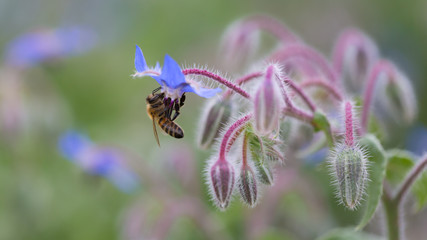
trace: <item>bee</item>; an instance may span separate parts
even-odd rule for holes
[[[165,93],[161,92],[157,93],[161,88],[156,88],[146,99],[148,116],[152,119],[154,135],[156,139],[158,145],[160,146],[159,140],[156,128],[156,122],[163,131],[169,135],[175,138],[184,138],[184,133],[181,127],[176,123],[174,121],[178,116],[180,114],[179,109],[184,105],[185,97],[184,93],[178,102],[178,99],[165,98]]]

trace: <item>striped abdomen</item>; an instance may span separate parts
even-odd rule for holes
[[[180,126],[169,119],[164,117],[160,117],[157,119],[158,123],[158,124],[162,130],[171,136],[175,138],[183,138],[184,134],[182,129]]]

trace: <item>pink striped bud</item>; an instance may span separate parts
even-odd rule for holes
[[[243,201],[251,207],[255,206],[257,201],[257,184],[256,175],[250,166],[246,164],[242,166],[238,183],[240,194],[241,196]]]
[[[212,166],[209,170],[210,178],[209,176],[210,185],[212,189],[211,193],[218,207],[222,210],[228,207],[229,202],[234,189],[235,181],[235,171],[233,165],[224,159],[218,159]]]
[[[356,29],[350,29],[343,32],[338,39],[334,48],[333,64],[336,71],[340,74],[347,89],[353,92],[360,92],[362,88],[370,70],[379,57],[379,51],[373,40],[372,40],[364,33]]]
[[[198,144],[201,148],[206,149],[210,147],[214,141],[218,136],[222,127],[227,123],[231,116],[232,112],[232,103],[230,100],[214,98],[208,102],[200,121],[199,125],[199,129]]]
[[[411,123],[415,118],[418,112],[417,107],[416,99],[414,90],[408,78],[400,71],[393,65],[392,71],[387,75],[388,79],[385,81],[379,81],[379,87],[378,85],[379,94],[378,98],[379,103],[384,110],[388,117],[391,117],[395,121],[399,123],[403,122],[407,124]]]
[[[263,135],[267,135],[273,131],[278,129],[280,116],[280,107],[281,102],[279,88],[277,84],[278,78],[277,80],[277,76],[281,73],[278,70],[277,66],[271,65],[267,68],[264,80],[259,87],[255,95],[254,100],[254,113],[255,129],[259,134]]]

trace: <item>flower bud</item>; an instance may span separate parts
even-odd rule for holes
[[[380,101],[381,107],[385,110],[387,115],[392,118],[397,122],[403,122],[408,124],[412,122],[415,118],[417,114],[417,106],[414,91],[411,84],[409,80],[406,76],[396,69],[394,69],[394,74],[387,77],[390,78],[385,81],[380,81],[379,89],[380,93],[378,99]]]
[[[365,184],[367,180],[367,160],[366,153],[356,144],[352,147],[343,144],[337,146],[330,159],[331,168],[335,183],[337,187],[337,194],[340,199],[340,202],[348,208],[354,210],[360,203],[364,194]]]
[[[231,116],[232,110],[232,104],[230,100],[215,98],[208,102],[206,108],[199,124],[199,129],[198,144],[201,148],[206,149],[210,147],[214,141],[218,136],[222,127],[227,123]]]
[[[238,183],[240,194],[242,198],[243,201],[247,204],[252,207],[255,206],[257,199],[257,185],[256,176],[253,170],[246,164],[247,165],[243,165],[240,174],[239,183]]]
[[[379,53],[378,48],[372,39],[371,39],[365,34],[356,29],[349,29],[342,33],[337,41],[334,49],[333,64],[335,69],[341,74],[345,87],[352,92],[360,92],[371,68],[378,59]]]
[[[209,180],[213,190],[212,194],[219,208],[223,210],[228,206],[231,196],[233,192],[235,181],[235,172],[234,168],[231,163],[230,163],[224,159],[218,159],[212,166],[209,171],[210,176]]]
[[[274,65],[272,65],[267,68],[264,80],[259,87],[255,95],[254,100],[254,113],[255,129],[259,134],[263,135],[267,135],[273,131],[278,129],[278,127],[280,116],[280,94],[278,91],[278,87],[276,83],[276,77],[277,73]]]

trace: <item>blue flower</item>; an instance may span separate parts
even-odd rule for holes
[[[94,46],[95,40],[95,35],[92,31],[78,27],[71,27],[67,28],[49,29],[31,32],[21,35],[14,39],[7,45],[5,53],[5,61],[12,66],[23,67],[31,67],[37,64],[55,59],[66,57],[85,52]]]
[[[136,45],[135,60],[135,66],[137,73],[133,76],[142,76],[147,75],[153,77],[161,86],[164,93],[165,91],[166,97],[173,99],[177,99],[181,97],[183,93],[187,92],[191,92],[195,93],[200,96],[205,98],[209,98],[215,96],[218,92],[222,91],[221,88],[212,89],[203,87],[196,82],[190,82],[186,80],[185,76],[176,61],[166,54],[165,56],[163,69],[159,72],[160,68],[157,64],[154,69],[149,68],[146,62],[142,52],[140,48]]]
[[[124,155],[116,149],[111,148],[101,147],[94,143],[85,135],[73,130],[69,130],[61,136],[58,143],[58,147],[63,156],[80,167],[89,174],[102,176],[106,178],[122,191],[129,193],[132,191],[136,190],[139,185],[139,178],[125,163]]]
[[[70,130],[61,135],[61,136],[58,143],[58,147],[63,156],[72,161],[76,159],[79,154],[92,145],[92,144],[88,137],[74,130]]]

